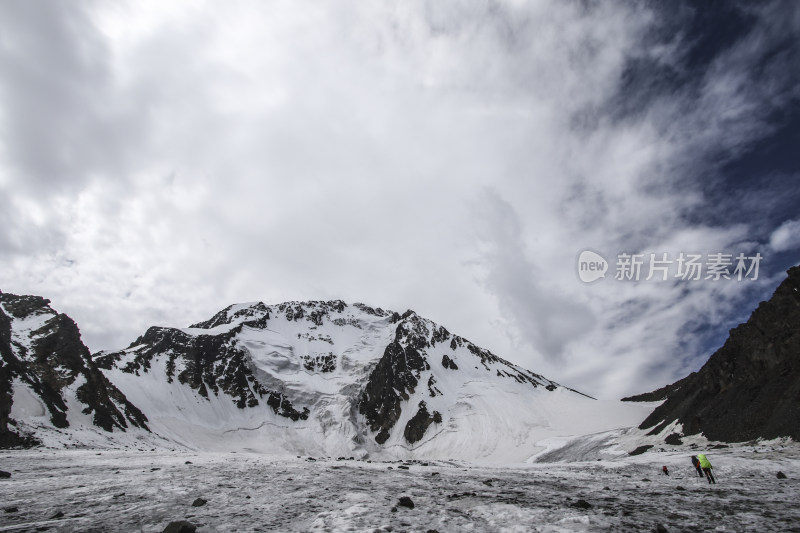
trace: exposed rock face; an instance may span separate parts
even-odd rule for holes
[[[81,340],[78,326],[66,315],[56,313],[49,305],[49,300],[36,296],[22,296],[0,293],[0,434],[0,447],[36,444],[34,440],[19,434],[9,426],[15,423],[10,417],[13,401],[13,383],[15,379],[28,386],[45,406],[54,427],[65,428],[69,426],[66,396],[71,393],[84,406],[82,413],[92,415],[92,423],[106,431],[125,430],[129,425],[147,429],[147,420],[144,414],[135,406],[109,381],[92,361],[89,351]]]
[[[409,399],[409,393],[413,393],[418,383],[420,372],[429,368],[427,363],[417,350],[412,347],[403,347],[399,342],[395,341],[386,348],[384,355],[378,363],[370,376],[359,403],[359,412],[364,415],[369,424],[372,431],[379,432],[374,439],[380,444],[384,443],[389,437],[389,430],[394,426],[401,414],[401,403]]]
[[[233,325],[221,332],[191,334],[176,328],[152,327],[125,351],[109,353],[97,357],[97,364],[109,370],[116,365],[124,372],[138,375],[151,369],[152,361],[158,356],[166,356],[166,370],[168,384],[175,379],[197,391],[203,397],[208,399],[210,394],[226,394],[234,398],[239,408],[256,407],[263,401],[277,414],[295,421],[308,418],[309,410],[297,411],[290,399],[278,391],[269,389],[254,378],[248,353],[236,340],[244,328],[264,329],[271,315],[263,302],[231,313],[230,306],[207,321],[192,325],[190,329],[209,330],[227,325]],[[295,321],[304,318],[303,308],[289,306],[282,309],[287,320]]]
[[[788,272],[788,278],[779,286],[770,300],[759,305],[747,322],[732,329],[726,342],[700,370],[675,383],[656,392],[627,398],[633,401],[667,398],[641,425],[641,429],[655,427],[654,431],[659,430],[667,423],[677,420],[682,422],[685,435],[703,433],[708,439],[732,442],[740,442],[760,437],[771,438],[787,436],[800,441],[800,267],[793,267]]]
[[[656,402],[665,400],[679,390],[684,383],[691,379],[697,373],[693,373],[688,376],[672,384],[660,388],[654,391],[624,398],[621,401],[648,402]]]
[[[394,340],[386,349],[383,356],[372,372],[359,400],[358,410],[366,419],[371,430],[377,433],[374,440],[380,445],[388,440],[392,429],[400,417],[402,405],[409,400],[411,394],[415,392],[421,373],[431,369],[428,359],[428,351],[439,344],[449,345],[452,350],[463,348],[487,371],[495,370],[498,377],[511,379],[537,387],[542,384],[549,390],[554,390],[558,386],[539,375],[520,370],[501,358],[458,336],[453,336],[445,329],[426,320],[409,310],[401,316],[393,315],[393,322],[397,323]],[[408,443],[420,441],[431,422],[441,423],[442,415],[436,411],[430,415],[424,402],[420,402],[419,410],[406,425],[403,435]],[[429,394],[432,398],[441,395],[435,376],[431,374],[427,383]],[[442,366],[447,369],[458,370],[458,365],[446,353],[442,358]]]
[[[458,370],[458,367],[456,363],[446,354],[442,356],[442,365],[444,368],[454,370]]]
[[[408,443],[414,443],[420,441],[423,437],[429,426],[433,423],[442,423],[442,417],[440,413],[435,410],[432,415],[428,412],[426,403],[421,400],[417,413],[407,422],[404,432],[404,437]]]

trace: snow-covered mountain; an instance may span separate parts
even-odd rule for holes
[[[49,300],[36,296],[18,296],[0,292],[0,447],[37,444],[35,427],[44,426],[56,433],[77,426],[101,428],[107,432],[137,428],[147,432],[147,420],[144,414],[119,391],[94,364],[86,347],[81,341],[78,326],[66,315],[57,313],[49,305]]]
[[[91,361],[123,395],[146,416],[146,423],[122,433],[116,427],[112,439],[129,446],[148,442],[208,450],[247,450],[267,453],[388,458],[424,457],[524,461],[545,448],[547,440],[635,425],[647,414],[646,406],[598,401],[511,363],[409,310],[403,314],[341,301],[311,301],[268,306],[261,302],[229,306],[208,320],[185,328],[152,327],[125,350],[95,353]],[[47,432],[49,420],[26,418],[18,422],[39,435]],[[17,401],[20,385],[14,384],[13,401]]]

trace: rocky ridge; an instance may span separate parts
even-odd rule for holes
[[[627,401],[666,401],[641,423],[640,429],[654,428],[650,434],[658,434],[672,422],[680,422],[684,435],[704,434],[710,440],[730,442],[742,442],[758,438],[790,437],[800,441],[800,266],[788,269],[788,277],[783,281],[769,300],[761,303],[746,322],[732,329],[724,345],[714,353],[700,370],[657,391],[623,399]]]
[[[22,296],[0,293],[0,447],[33,445],[37,443],[35,436],[27,435],[16,428],[16,421],[11,417],[15,387],[28,387],[46,408],[50,423],[56,428],[70,427],[69,397],[82,406],[82,414],[91,416],[92,423],[106,431],[125,430],[131,426],[147,430],[147,417],[110,382],[93,361],[87,347],[82,343],[77,325],[66,315],[55,312],[49,305],[49,300],[36,296]]]

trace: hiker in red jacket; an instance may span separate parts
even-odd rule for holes
[[[662,468],[663,473],[668,476],[669,476],[669,472],[667,467],[665,464]]]

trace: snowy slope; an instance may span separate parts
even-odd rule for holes
[[[230,306],[209,320],[186,328],[152,328],[124,351],[95,354],[94,359],[113,383],[146,414],[152,431],[180,446],[205,450],[234,450],[325,456],[349,456],[381,458],[452,458],[495,461],[525,461],[546,448],[536,444],[543,440],[633,426],[639,423],[653,406],[598,401],[514,365],[410,311],[402,315],[366,305],[337,302],[292,302],[269,307],[261,302]]]

